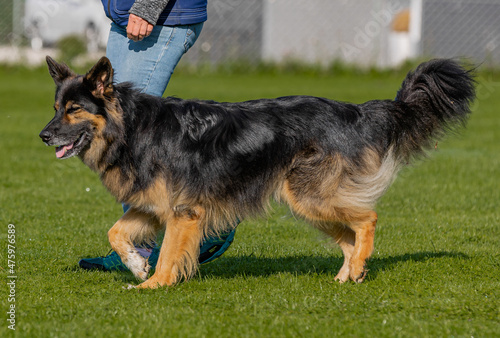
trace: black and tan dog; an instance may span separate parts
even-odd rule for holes
[[[391,184],[400,168],[419,155],[448,129],[464,123],[470,111],[469,107],[475,96],[474,82],[470,72],[452,60],[434,60],[423,64],[407,75],[395,100],[371,101],[360,105],[338,102],[316,97],[296,96],[231,103],[153,97],[134,90],[129,83],[113,84],[113,69],[108,59],[103,58],[84,76],[74,74],[66,65],[57,63],[48,56],[49,71],[57,86],[55,98],[55,116],[39,135],[47,145],[56,146],[56,157],[67,158],[78,155],[85,164],[100,175],[102,182],[118,201],[132,206],[108,232],[110,244],[137,278],[145,280],[138,288],[151,288],[174,284],[182,278],[188,278],[196,272],[200,243],[206,235],[220,232],[236,219],[243,219],[263,211],[271,197],[289,204],[294,213],[303,217],[339,244],[346,258],[335,280],[363,282],[366,274],[365,264],[372,252],[377,215],[373,209],[376,202]],[[148,279],[148,262],[138,253],[133,244],[152,240],[162,228],[166,231],[155,273]]]

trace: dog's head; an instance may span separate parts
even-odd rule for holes
[[[57,86],[54,105],[55,116],[45,127],[39,135],[45,144],[51,146],[56,146],[56,156],[61,159],[83,154],[90,149],[103,146],[98,144],[103,138],[110,115],[110,109],[115,101],[113,95],[113,70],[109,60],[104,57],[85,75],[77,75],[64,64],[59,64],[47,55],[47,61],[49,72]]]

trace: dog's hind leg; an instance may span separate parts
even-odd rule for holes
[[[354,248],[349,265],[349,275],[350,279],[358,283],[363,282],[367,272],[366,265],[366,261],[372,254],[374,246],[374,237],[377,218],[376,212],[372,211],[360,213],[350,221],[349,226],[355,233],[355,243]]]
[[[296,213],[303,216],[311,222],[313,226],[318,228],[330,236],[338,243],[342,250],[344,255],[344,263],[335,279],[342,283],[348,280],[349,278],[356,282],[360,283],[364,280],[367,271],[365,267],[366,261],[370,256],[373,250],[373,244],[377,215],[374,211],[356,206],[348,207],[344,205],[341,207],[337,207],[345,198],[338,198],[337,194],[324,197],[318,198],[309,198],[307,194],[303,193],[303,189],[291,187],[290,181],[285,181],[282,192],[282,196]]]
[[[198,265],[198,260],[200,245],[203,236],[203,232],[200,223],[204,212],[202,208],[185,208],[174,211],[171,216],[167,218],[165,235],[160,252],[155,272],[151,278],[136,287],[139,288],[155,288],[167,285],[169,286],[179,282],[180,278],[188,279],[196,272]]]
[[[346,282],[350,277],[350,264],[351,258],[353,254],[355,246],[355,238],[356,234],[352,229],[343,224],[338,222],[332,223],[323,223],[319,225],[315,223],[315,226],[329,236],[339,245],[342,250],[344,258],[343,264],[340,270],[334,279],[342,283]]]
[[[133,243],[146,243],[154,240],[156,234],[160,228],[160,224],[155,216],[131,208],[122,216],[108,232],[108,236],[112,249],[116,251],[124,263],[134,275],[141,280],[146,280],[150,267],[147,259],[140,255]]]
[[[352,210],[347,213],[345,209],[341,209],[336,213],[344,223],[336,222],[313,222],[314,226],[333,238],[343,251],[344,259],[344,263],[338,274],[336,275],[335,280],[341,283],[345,282],[350,279],[356,282],[361,283],[364,279],[368,270],[365,269],[366,261],[370,256],[373,250],[373,244],[375,229],[377,219],[377,215],[374,211],[360,212],[355,212]]]

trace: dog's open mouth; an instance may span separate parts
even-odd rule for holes
[[[55,148],[56,152],[56,157],[60,159],[63,159],[71,157],[77,155],[83,147],[85,139],[85,133],[82,133],[76,140],[68,144],[64,145],[58,146]]]

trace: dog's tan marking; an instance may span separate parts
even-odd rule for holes
[[[344,257],[344,261],[342,266],[340,270],[334,279],[342,283],[348,281],[350,277],[350,264],[352,255],[353,255],[356,236],[355,232],[348,226],[344,224],[339,222],[329,223],[324,223],[320,222],[313,225],[321,230],[326,234],[332,238],[339,245],[342,250]]]
[[[104,131],[108,123],[104,117],[100,115],[95,115],[81,109],[70,114],[66,114],[69,123],[79,123],[84,121],[88,121],[92,124],[94,133],[91,141],[89,147],[84,154],[81,154],[82,161],[94,171],[102,175],[109,167],[110,163],[106,163],[101,160],[105,152],[114,140],[110,140],[103,135]],[[122,115],[115,110],[108,111],[110,119],[121,127],[123,123]]]
[[[369,211],[350,223],[350,227],[355,231],[356,237],[354,249],[350,262],[349,269],[349,275],[352,280],[360,284],[365,278],[367,270],[365,269],[366,261],[372,254],[374,246],[374,237],[377,218],[377,214],[373,211]]]
[[[166,231],[155,272],[153,276],[143,283],[137,286],[137,288],[154,288],[173,285],[180,281],[182,278],[187,279],[193,276],[197,270],[198,264],[199,248],[203,235],[200,224],[200,220],[204,217],[204,209],[198,206],[193,208],[186,209],[181,212],[176,212],[172,213],[167,221]]]
[[[106,121],[104,117],[100,115],[95,115],[85,110],[79,105],[73,101],[70,100],[65,103],[65,112],[63,116],[63,121],[70,124],[77,124],[83,122],[90,122],[97,133],[102,132],[106,125]]]
[[[166,221],[172,209],[171,200],[171,193],[166,180],[162,177],[157,177],[154,182],[145,189],[138,192],[126,198],[125,202],[138,208],[151,211],[158,215],[162,221]]]
[[[101,174],[106,169],[107,165],[106,163],[99,165],[101,159],[105,150],[106,150],[109,145],[107,141],[103,137],[99,135],[94,135],[89,145],[88,149],[84,152],[80,153],[79,155],[84,163],[92,170],[96,172]]]
[[[133,180],[135,179],[135,175],[130,170],[125,173],[123,173],[119,167],[112,167],[104,172],[101,176],[102,183],[118,201],[124,201],[129,194],[133,186]]]

